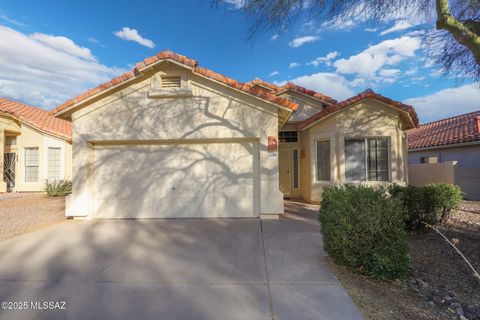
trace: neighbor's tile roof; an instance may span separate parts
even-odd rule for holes
[[[137,64],[131,71],[127,72],[76,97],[67,101],[52,111],[53,115],[75,104],[101,92],[107,91],[108,89],[130,79],[134,78],[139,75],[140,72],[148,68],[157,61],[170,59],[191,68],[193,72],[208,78],[222,83],[236,89],[253,95],[286,108],[293,110],[297,110],[298,104],[287,99],[281,98],[275,95],[253,87],[251,84],[243,83],[215,72],[211,70],[198,66],[198,62],[185,56],[175,53],[169,50],[165,50],[145,59]]]
[[[408,145],[409,149],[413,149],[462,143],[477,141],[480,141],[480,110],[477,111],[448,118],[422,125],[420,127],[413,129],[407,131]]]
[[[341,102],[328,106],[318,113],[303,121],[297,125],[298,130],[301,130],[308,126],[325,117],[332,113],[333,113],[357,103],[365,99],[374,99],[393,107],[409,113],[415,126],[418,126],[418,118],[416,113],[413,107],[394,100],[388,98],[376,93],[372,89],[368,89],[363,92],[359,94]]]
[[[331,104],[338,103],[335,99],[315,91],[297,85],[292,82],[289,82],[282,86],[278,86],[257,78],[247,83],[253,85],[258,85],[266,87],[272,90],[278,95],[288,90],[293,90],[313,97]]]
[[[0,111],[7,113],[12,115],[20,121],[25,123],[43,132],[71,141],[72,137],[72,124],[68,121],[54,117],[48,111],[10,100],[4,98],[0,98]]]

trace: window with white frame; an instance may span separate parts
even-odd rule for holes
[[[59,180],[62,178],[61,173],[61,148],[59,147],[49,147],[48,150],[47,160],[48,166],[48,180]]]
[[[316,142],[316,181],[331,181],[330,170],[331,166],[330,161],[330,140],[320,140]]]
[[[364,181],[389,181],[389,147],[388,138],[384,137],[379,137],[377,138],[361,138],[345,139],[345,177],[347,182]]]
[[[293,149],[292,151],[292,155],[293,175],[293,188],[298,189],[299,187],[299,150],[297,149]]]
[[[38,147],[34,147],[32,148],[25,148],[25,182],[38,182],[39,180],[39,151]]]

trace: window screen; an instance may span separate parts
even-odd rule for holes
[[[55,147],[49,147],[48,150],[48,179],[51,180],[59,180],[62,178],[61,175],[61,148]]]
[[[346,181],[352,182],[353,181],[365,181],[366,179],[365,149],[365,139],[345,139],[345,173]]]
[[[321,141],[316,141],[316,161],[317,181],[330,181],[331,177],[330,176],[330,140],[325,140]]]
[[[388,142],[387,138],[368,138],[368,157],[367,161],[368,167],[368,181],[389,181],[388,160]]]
[[[292,155],[293,161],[292,160],[293,169],[293,187],[295,188],[299,188],[299,153],[297,149],[293,149],[293,157]]]
[[[26,148],[25,151],[25,182],[38,182],[39,178],[39,152],[38,148]]]
[[[380,138],[345,139],[345,173],[346,181],[350,182],[359,181],[389,181],[389,173],[388,152],[389,154],[388,138],[383,137]]]

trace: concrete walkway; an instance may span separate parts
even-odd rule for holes
[[[245,319],[362,319],[360,314],[323,260],[324,254],[318,221],[307,217],[315,215],[315,208],[305,204],[287,204],[290,218],[277,221],[261,221],[257,219],[229,219],[111,220],[64,223],[5,241],[0,242],[0,301],[27,302],[25,310],[0,310],[0,319]],[[39,310],[38,306],[51,301],[65,302],[65,310]],[[61,307],[62,303],[53,306]]]

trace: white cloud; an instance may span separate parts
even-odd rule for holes
[[[400,75],[401,71],[398,69],[382,69],[377,73],[382,77],[394,77]]]
[[[431,59],[426,58],[425,61],[423,68],[430,68],[434,66],[435,65],[435,61]]]
[[[302,36],[304,37],[299,37],[292,40],[289,44],[291,47],[296,48],[301,46],[307,43],[314,42],[320,40],[320,37],[316,36]]]
[[[444,75],[445,71],[441,68],[437,69],[436,69],[431,72],[430,71],[430,76],[436,78],[441,76]]]
[[[375,32],[379,29],[377,28],[365,28],[364,31],[369,32]]]
[[[2,20],[12,25],[14,25],[21,28],[25,28],[29,26],[28,25],[17,20],[9,17],[6,13],[1,10],[0,11],[0,20]]]
[[[242,8],[245,4],[245,0],[222,0],[228,4],[233,5],[235,9],[239,9]]]
[[[30,34],[30,38],[42,43],[52,48],[66,53],[70,55],[75,56],[87,60],[93,61],[97,61],[95,57],[91,53],[90,49],[76,45],[72,40],[63,36],[59,36],[49,35],[41,33],[35,33],[31,35]]]
[[[337,18],[333,18],[332,20],[326,21],[321,24],[321,28],[328,30],[341,30],[346,31],[344,30],[349,30],[356,26],[358,22],[353,19]]]
[[[314,73],[316,74],[302,76],[289,80],[296,84],[325,94],[331,96],[336,99],[342,100],[354,95],[354,91],[350,88],[348,80],[341,76],[334,73]],[[281,86],[288,82],[286,80],[281,82],[274,82],[275,84]]]
[[[337,72],[343,74],[355,74],[367,78],[374,78],[379,70],[386,66],[394,66],[406,58],[415,56],[415,51],[419,49],[421,45],[420,39],[406,36],[398,38],[384,41],[375,45],[371,45],[367,49],[356,55],[351,56],[346,59],[340,59],[334,62]]]
[[[274,41],[278,39],[279,38],[279,34],[275,34],[271,36],[271,41]]]
[[[404,73],[404,75],[409,76],[416,74],[418,71],[418,67],[413,67],[415,68],[411,68]]]
[[[301,64],[296,62],[292,62],[291,64],[290,62],[289,68],[291,68],[300,67],[301,65]]]
[[[400,31],[408,29],[412,27],[413,25],[409,21],[405,20],[399,20],[395,22],[394,26],[385,30],[380,33],[380,35],[386,35],[391,33]]]
[[[312,61],[306,64],[311,65],[315,66],[313,67],[318,67],[321,63],[325,63],[327,65],[331,65],[331,61],[336,58],[339,54],[339,52],[335,51],[331,52],[330,52],[326,55],[322,57],[319,57]]]
[[[145,46],[149,48],[154,48],[155,46],[154,42],[152,40],[145,38],[140,35],[136,29],[132,29],[127,27],[123,27],[122,30],[121,30],[114,32],[115,35],[120,38],[124,40],[137,42],[139,44]]]
[[[460,114],[471,112],[479,109],[480,93],[480,88],[475,84],[468,84],[463,86],[441,90],[429,95],[407,99],[404,102],[413,106],[420,118],[422,123],[429,122],[448,117]]]
[[[60,37],[45,35],[39,37],[39,33],[28,35],[4,26],[0,26],[0,96],[22,101],[29,104],[50,109],[86,90],[108,80],[126,70],[106,66],[95,60],[88,49],[79,46],[69,39],[58,41]]]
[[[279,71],[274,71],[272,72],[267,76],[271,77],[275,76],[279,74]]]
[[[88,37],[87,40],[91,43],[99,43],[99,42],[96,38],[90,37]]]
[[[416,82],[423,81],[425,78],[425,76],[420,76],[416,77],[412,77],[410,80],[414,82]]]

